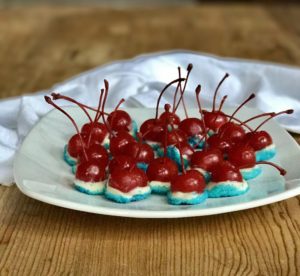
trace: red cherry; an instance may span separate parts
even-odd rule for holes
[[[193,154],[191,160],[191,167],[194,168],[200,168],[206,171],[211,172],[219,163],[223,161],[223,157],[222,153],[219,149],[215,149],[213,148],[211,149],[206,149],[202,151],[198,151]]]
[[[204,119],[206,127],[209,129],[213,130],[214,132],[218,132],[219,128],[227,122],[228,122],[228,119],[226,115],[221,111],[214,111],[208,112],[210,111],[203,110]]]
[[[148,180],[146,175],[144,171],[136,167],[131,168],[133,169],[125,170],[114,170],[111,174],[109,180],[109,186],[118,190],[122,192],[127,193],[137,187],[144,187],[148,185]]]
[[[103,123],[97,122],[91,122],[83,125],[81,129],[81,133],[86,134],[84,135],[89,136],[91,133],[91,137],[89,139],[96,141],[101,144],[107,135],[108,133],[108,131],[106,127]],[[91,132],[92,130],[92,134]]]
[[[105,167],[102,167],[97,160],[90,159],[90,160],[78,164],[76,172],[76,179],[86,182],[97,182],[105,180],[106,176]]]
[[[225,140],[231,142],[232,144],[236,144],[241,142],[244,140],[246,133],[243,127],[242,126],[232,122],[227,122],[220,127],[218,132],[219,136],[222,140]]]
[[[81,152],[82,154],[83,148],[82,141],[79,134],[76,134],[72,136],[68,142],[67,150],[69,155],[74,158],[78,158]],[[85,142],[84,145],[85,147]],[[83,140],[85,140],[84,138]]]
[[[185,158],[188,160],[190,160],[195,151],[194,149],[189,143],[185,142],[180,142],[182,143],[178,143],[180,144],[176,146],[179,150],[180,147],[181,153],[184,157]]]
[[[111,161],[110,159],[109,166],[109,170],[111,174],[115,169],[122,170],[130,169],[132,167],[136,164],[136,162],[133,157],[122,155],[117,155],[119,156],[115,156]]]
[[[207,140],[207,143],[209,148],[218,149],[224,154],[226,154],[231,147],[233,146],[232,143],[224,139],[220,138],[220,136],[218,135],[212,135],[214,136],[210,136]]]
[[[238,168],[234,166],[234,165],[227,161],[224,161],[220,163],[212,170],[212,181],[214,182],[218,182],[233,181],[242,182],[243,180],[243,178]]]
[[[167,132],[167,145],[174,145],[180,143],[187,142],[187,140],[188,138],[186,133],[179,129],[174,129],[171,131]],[[164,141],[160,141],[163,143],[164,143]],[[162,136],[161,139],[163,138]]]
[[[257,131],[255,132],[250,132],[246,134],[246,138],[245,139],[246,143],[250,143],[248,144],[251,145],[255,151],[258,151],[263,149],[272,144],[273,144],[273,142],[272,138],[269,133],[268,133],[265,131]]]
[[[179,125],[179,129],[186,133],[188,137],[190,137],[198,135],[205,133],[204,132],[203,122],[200,119],[196,118],[187,118],[183,120],[182,120]]]
[[[145,140],[147,140],[155,142],[160,142],[161,140],[161,136],[163,135],[164,131],[164,125],[161,120],[157,119],[148,119],[141,125],[140,130]]]
[[[126,146],[130,143],[136,142],[135,141],[135,140],[128,132],[124,131],[120,131],[110,138],[110,151],[113,156],[122,155],[120,154],[125,154],[126,150]]]
[[[162,113],[159,117],[159,118],[163,124],[167,125],[168,124],[178,125],[180,124],[180,120],[179,116],[174,113],[176,112],[171,112],[170,110],[171,106],[169,104],[165,104],[165,112]]]
[[[104,168],[108,165],[109,157],[107,150],[101,145],[99,144],[92,144],[86,149],[86,153],[89,159],[97,160]],[[79,163],[83,161],[81,160],[85,161],[83,153],[82,152],[79,156]]]
[[[251,168],[255,166],[256,162],[255,152],[253,148],[250,146],[246,144],[241,144],[235,146],[228,151],[228,160],[235,166],[240,169],[247,168]]]
[[[110,126],[113,131],[130,131],[132,128],[132,121],[130,116],[126,111],[122,110],[116,110],[112,112],[111,112],[107,118],[107,120]]]
[[[178,176],[172,180],[171,185],[171,191],[174,192],[183,192],[187,193],[192,192],[201,193],[204,191],[205,187],[205,180],[201,173],[195,170],[189,170],[184,173]]]
[[[149,181],[153,181],[170,182],[176,177],[178,176],[178,168],[175,162],[167,157],[161,157],[151,161],[147,169],[147,174]]]
[[[132,142],[128,144],[124,150],[124,153],[125,155],[133,157],[136,161],[137,162],[143,162],[149,164],[154,158],[154,152],[151,146],[147,144],[143,143]]]

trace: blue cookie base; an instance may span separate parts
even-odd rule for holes
[[[259,176],[262,172],[262,168],[258,166],[255,167],[250,170],[251,171],[244,172],[241,170],[240,170],[242,175],[245,180],[248,180],[253,179]]]
[[[208,193],[208,197],[211,198],[227,197],[238,196],[244,194],[249,190],[249,185],[247,189],[242,191],[237,188],[233,186],[228,184],[229,183],[224,183],[220,182],[219,184],[212,189],[211,190],[207,190]]]
[[[176,205],[194,205],[199,204],[205,201],[208,197],[207,191],[205,191],[201,194],[200,194],[196,197],[192,199],[185,199],[174,197],[170,191],[168,194],[168,200],[169,204]]]
[[[150,185],[151,191],[153,194],[166,195],[170,190],[170,188],[168,187],[164,187],[160,186]]]
[[[80,186],[77,186],[74,182],[74,186],[77,191],[90,195],[103,195],[104,193],[104,189],[105,191],[104,187],[103,190],[97,192],[91,191],[87,189]]]
[[[201,142],[199,141],[202,139],[196,136],[194,136],[189,138],[188,139],[188,143],[189,143],[191,147],[195,148],[195,146],[198,145],[196,148],[198,149],[202,149],[203,148],[205,143],[203,138]]]
[[[77,165],[73,165],[71,168],[71,172],[75,175],[77,170]]]
[[[174,146],[168,146],[166,155],[176,163],[178,167],[179,171],[182,171],[181,165],[181,161],[179,149],[178,149]],[[160,148],[157,151],[159,157],[163,157],[164,155],[164,149]],[[189,164],[188,160],[184,158],[183,157],[184,166],[186,169]]]
[[[105,197],[108,199],[118,203],[123,203],[123,204],[131,202],[138,201],[145,199],[150,195],[150,192],[149,192],[142,194],[138,194],[133,196],[129,198],[118,195],[113,194],[106,191],[105,193]]]
[[[63,154],[63,158],[68,165],[72,166],[76,164],[76,160],[75,162],[72,157],[68,154],[67,147],[67,145],[65,145]]]
[[[140,169],[142,169],[145,173],[147,170],[148,166],[149,165],[143,162],[139,162],[135,165]]]
[[[257,151],[255,152],[256,156],[256,161],[266,161],[271,159],[275,156],[277,152],[276,148],[272,148],[274,149],[263,149],[259,151]]]

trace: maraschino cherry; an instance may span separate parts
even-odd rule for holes
[[[207,194],[205,190],[205,186],[206,186],[204,177],[201,173],[195,170],[187,170],[186,172],[184,165],[183,158],[180,147],[179,148],[182,167],[182,174],[174,178],[171,182],[171,189],[168,195],[168,202],[173,205],[190,204],[188,205],[198,204],[202,202],[207,198]]]
[[[146,171],[150,186],[153,193],[160,194],[166,194],[170,189],[170,184],[173,178],[177,177],[178,173],[178,168],[176,163],[171,159],[167,157],[167,133],[168,129],[165,126],[164,133],[164,141],[163,145],[164,149],[164,155],[151,161]]]
[[[136,165],[136,163],[135,159],[129,156],[123,155],[119,155],[110,160],[109,165],[109,172],[112,173],[115,169],[122,170],[130,169],[132,166]]]
[[[144,171],[140,169],[133,165],[131,168],[122,170],[116,169],[111,173],[109,179],[105,193],[106,198],[121,203],[126,203],[130,202],[144,199],[149,196],[150,192],[150,188],[148,185],[148,179]]]

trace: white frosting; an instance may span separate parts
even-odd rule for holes
[[[193,170],[195,170],[199,172],[203,175],[207,174],[208,172],[205,170],[201,168],[195,167],[190,168]]]
[[[275,148],[275,144],[272,144],[262,149],[263,150],[273,150]]]
[[[248,184],[244,179],[242,182],[236,181],[230,181],[214,182],[210,182],[207,186],[207,190],[210,190],[217,186],[221,183],[223,184],[227,184],[231,186],[233,186],[239,190],[242,191],[244,191],[248,189]]]
[[[183,193],[185,192],[173,192],[171,193],[173,197],[177,198],[190,200],[198,197],[200,194],[193,192]]]
[[[170,186],[170,182],[153,181],[150,181],[149,184],[151,186],[166,188],[169,188]]]
[[[133,189],[127,193],[125,193],[114,188],[108,185],[107,186],[106,191],[112,194],[120,196],[127,198],[130,198],[135,195],[140,194],[150,193],[150,188],[149,186],[141,187],[137,187]]]
[[[259,168],[258,165],[253,166],[255,167],[249,168],[244,168],[239,171],[243,172],[247,173],[245,172],[250,172],[255,169],[258,169]]]
[[[107,179],[103,181],[95,182],[88,182],[82,181],[78,179],[76,179],[75,178],[74,183],[76,186],[81,187],[92,192],[95,192],[103,190],[106,184],[107,180]]]

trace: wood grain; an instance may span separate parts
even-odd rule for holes
[[[300,196],[282,202],[250,210],[208,217],[156,220],[117,218],[77,212],[45,204],[31,199],[21,194],[16,187],[0,187],[0,275],[214,275],[300,275],[300,218],[299,214]],[[126,10],[95,7],[43,7],[0,9],[0,97],[12,96],[45,88],[77,73],[116,59],[129,58],[137,54],[173,48],[182,48],[229,56],[267,60],[300,66],[299,5],[283,6],[272,6],[236,4],[232,5],[205,5],[199,6],[143,9],[139,8]]]

